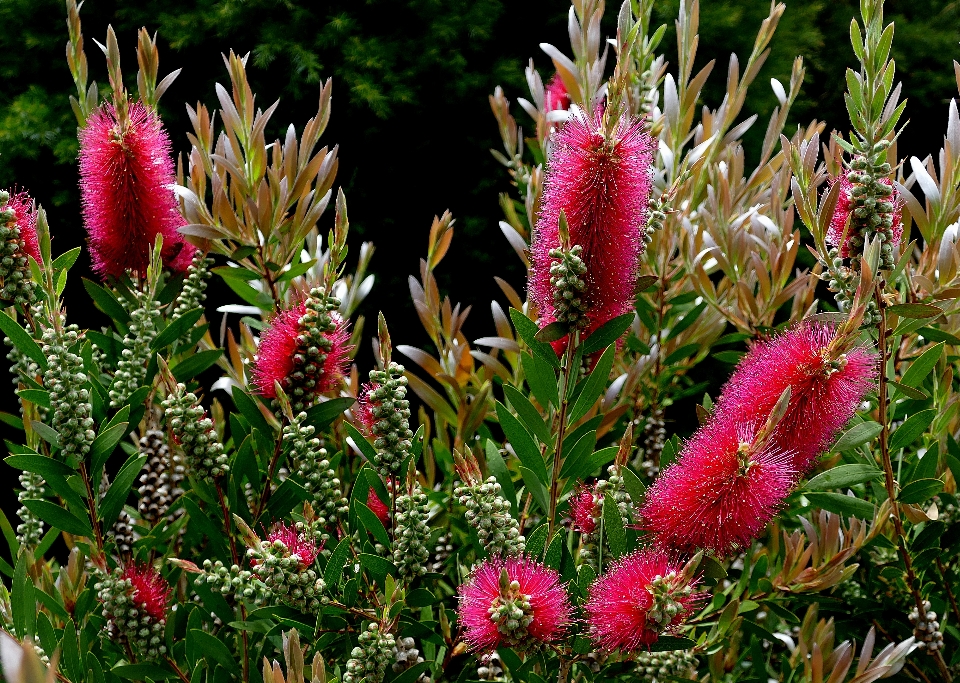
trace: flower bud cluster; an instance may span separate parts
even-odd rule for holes
[[[919,644],[920,649],[927,651],[931,655],[944,648],[943,634],[940,630],[940,624],[937,620],[937,614],[932,609],[931,602],[924,600],[923,604],[924,614],[921,616],[915,607],[908,616],[914,627],[913,634]]]
[[[534,620],[534,614],[530,595],[522,593],[519,581],[515,580],[508,582],[504,579],[500,595],[494,599],[488,611],[489,618],[496,626],[502,637],[502,644],[508,647],[519,647],[524,648],[537,644],[531,636],[528,628]]]
[[[13,345],[13,341],[4,335],[2,343],[11,348],[6,357],[11,362],[10,371],[13,376],[12,382],[15,387],[19,387],[21,381],[21,377],[26,377],[36,380],[41,374],[38,364],[28,356],[22,353]]]
[[[414,484],[412,491],[396,498],[396,533],[394,547],[394,562],[398,568],[400,577],[409,581],[426,573],[426,564],[430,554],[426,545],[431,531],[427,523],[428,515],[427,497],[418,484]]]
[[[279,525],[255,547],[248,549],[247,553],[254,568],[253,572],[271,594],[285,604],[304,611],[317,611],[320,607],[326,585],[313,566],[322,542],[319,536],[319,528],[298,521],[295,525]]]
[[[36,299],[36,284],[31,277],[28,253],[25,247],[24,236],[18,223],[16,212],[9,204],[11,198],[8,192],[0,190],[0,243],[0,300],[26,306]]]
[[[578,244],[568,249],[558,248],[550,250],[549,255],[554,259],[558,259],[551,264],[549,269],[551,286],[553,289],[554,317],[558,322],[565,323],[572,328],[586,325],[587,321],[586,315],[588,307],[583,295],[587,285],[583,277],[588,269],[581,256],[584,247]]]
[[[413,433],[409,428],[410,404],[406,397],[408,381],[403,375],[404,369],[402,365],[391,362],[385,370],[374,369],[369,372],[372,389],[367,398],[370,413],[374,420],[371,429],[377,454],[374,465],[384,479],[395,475],[410,452]]]
[[[21,522],[16,529],[18,543],[23,546],[34,547],[39,543],[43,535],[44,523],[33,513],[24,506],[17,511]],[[45,482],[40,474],[24,471],[19,476],[21,489],[18,493],[18,501],[22,502],[29,499],[42,499],[45,495]]]
[[[887,176],[891,173],[891,165],[883,160],[890,141],[880,140],[867,154],[855,156],[849,163],[850,170],[846,176],[851,185],[852,212],[850,216],[850,234],[849,243],[853,254],[859,253],[866,241],[876,236],[880,241],[881,246],[880,269],[886,270],[894,268],[893,246],[896,238],[894,231],[899,221],[897,202],[894,190]]]
[[[253,572],[242,569],[237,565],[232,565],[228,568],[219,560],[212,562],[207,558],[203,563],[204,575],[203,579],[211,590],[226,596],[232,596],[237,603],[243,601],[256,604],[260,604],[266,599],[268,590],[264,583],[259,580]]]
[[[371,622],[358,638],[358,646],[353,648],[350,658],[346,664],[346,671],[343,676],[343,683],[380,683],[383,679],[386,667],[393,654],[396,644],[394,636],[388,632],[383,632],[377,624]]]
[[[394,662],[391,668],[396,673],[400,673],[425,661],[419,651],[413,638],[409,637],[405,637],[396,641],[396,645],[393,649]],[[428,672],[425,672],[417,678],[416,683],[431,683],[431,678]]]
[[[105,628],[111,638],[127,643],[136,654],[153,660],[167,652],[163,642],[167,593],[159,589],[160,575],[146,576],[140,570],[130,567],[122,571],[118,568],[105,575],[95,585],[106,623]]]
[[[501,486],[492,475],[484,482],[471,485],[463,483],[455,489],[454,493],[460,504],[466,507],[465,517],[468,523],[477,530],[478,537],[487,555],[509,556],[522,554],[525,549],[525,538],[520,533],[519,525],[511,514],[511,505],[501,494]]]
[[[170,320],[175,320],[188,311],[201,306],[206,297],[207,282],[212,276],[209,267],[213,264],[213,260],[208,258],[198,250],[193,257],[191,264],[188,268],[181,291],[177,297]]]
[[[149,292],[134,291],[135,303],[129,312],[131,318],[128,329],[122,343],[123,347],[112,384],[109,390],[110,406],[115,409],[126,403],[130,397],[144,382],[151,353],[151,345],[158,332],[157,328],[161,318],[158,306]]]
[[[335,332],[337,327],[331,313],[339,309],[340,303],[338,299],[327,296],[322,289],[314,288],[305,302],[306,311],[299,321],[300,331],[297,337],[297,349],[293,359],[293,368],[286,379],[284,389],[288,394],[294,413],[298,413],[311,407],[317,393],[318,384],[321,380],[328,354],[333,350],[333,342],[326,335]]]
[[[480,661],[480,665],[477,669],[477,679],[484,681],[502,681],[504,678],[504,672],[502,666],[502,662],[498,653],[494,652],[489,655],[482,657]]]
[[[445,564],[454,551],[454,547],[451,542],[452,540],[450,533],[445,533],[440,535],[437,539],[431,559],[429,571],[433,573],[445,573]]]
[[[139,478],[139,486],[137,491],[140,496],[138,503],[138,510],[141,520],[152,526],[165,516],[174,500],[183,494],[182,483],[184,479],[184,468],[180,454],[172,455],[163,432],[154,428],[146,431],[139,443],[140,453],[147,456],[143,471]]]
[[[691,673],[696,671],[697,663],[696,657],[688,651],[680,650],[661,652],[647,652],[642,650],[636,654],[636,673],[641,683],[660,683],[673,679],[691,679]]]
[[[78,342],[78,333],[74,325],[61,331],[51,327],[44,330],[42,337],[42,350],[47,359],[48,367],[44,374],[44,386],[49,392],[52,414],[52,427],[58,432],[61,449],[67,457],[85,458],[95,437],[94,424],[88,390],[85,386],[88,380],[83,368],[83,359],[72,350]]]
[[[652,198],[648,200],[647,207],[647,221],[643,236],[644,241],[648,244],[652,241],[652,237],[653,233],[663,228],[667,213],[672,208],[669,199],[662,194],[657,198]]]
[[[608,468],[608,478],[597,480],[593,487],[592,495],[593,507],[592,511],[594,519],[598,521],[602,513],[602,505],[606,495],[610,494],[617,506],[620,514],[624,521],[628,521],[632,504],[631,498],[624,486],[623,479],[619,467],[611,464]],[[591,529],[588,525],[581,525],[582,531],[579,561],[597,569],[597,538],[600,530],[594,525]],[[604,545],[604,557],[612,557]]]
[[[307,415],[303,411],[293,418],[291,422],[283,428],[283,441],[289,449],[292,462],[305,489],[311,495],[309,502],[313,508],[319,528],[326,530],[336,525],[338,520],[344,517],[349,510],[349,504],[342,492],[341,484],[329,462],[326,451],[318,438],[314,437],[314,427],[305,423]],[[324,533],[321,540],[327,541],[330,534]]]
[[[652,480],[660,470],[658,465],[666,439],[666,433],[663,408],[659,406],[654,406],[647,417],[643,421],[643,426],[641,440],[633,462],[635,467],[646,474],[648,478]],[[635,424],[639,424],[639,417]]]
[[[186,391],[186,387],[182,383],[177,385],[176,391],[162,403],[170,430],[175,440],[181,447],[185,456],[187,469],[197,477],[208,481],[226,475],[229,471],[228,458],[223,451],[223,446],[218,437],[212,421],[206,414],[195,395]]]
[[[820,279],[827,282],[828,290],[835,293],[835,299],[840,313],[848,313],[858,288],[859,276],[854,269],[844,264],[840,249],[833,247],[828,252],[829,262],[825,271],[820,275]],[[875,301],[871,299],[866,304],[866,310],[863,320],[863,324],[868,326],[877,324],[881,318]]]

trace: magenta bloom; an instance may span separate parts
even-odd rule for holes
[[[373,413],[379,402],[371,398],[371,394],[378,389],[380,385],[376,383],[367,383],[362,387],[354,413],[360,431],[367,437],[372,437],[374,425],[376,424],[377,420]]]
[[[39,263],[41,259],[36,227],[37,221],[37,213],[32,198],[25,192],[9,192],[10,196],[8,201],[4,208],[14,212],[14,222],[19,232],[23,250],[25,254],[31,256]]]
[[[185,242],[177,229],[185,225],[176,196],[171,187],[175,179],[169,139],[156,113],[137,102],[129,106],[129,123],[124,129],[112,104],[106,103],[92,113],[85,128],[80,131],[80,183],[83,212],[94,268],[101,276],[120,276],[127,270],[136,270],[143,277],[149,261],[149,252],[158,234],[163,236],[162,258],[165,266],[182,273],[190,264],[195,248]]]
[[[549,643],[562,636],[570,622],[571,608],[566,591],[557,572],[524,556],[504,558],[496,556],[490,558],[474,569],[467,581],[459,587],[460,598],[458,616],[465,640],[472,651],[491,652],[502,645],[522,649],[538,643]]]
[[[568,91],[559,74],[555,73],[549,84],[545,88],[545,110],[548,112],[556,110],[567,110],[571,103]]]
[[[853,235],[854,229],[846,225],[855,207],[854,198],[852,192],[854,187],[848,178],[850,171],[846,171],[835,179],[833,183],[839,183],[841,188],[833,217],[827,231],[826,238],[827,243],[833,246],[839,247],[841,257],[847,258],[852,255],[850,248],[850,239]],[[902,237],[903,228],[902,221],[902,209],[903,203],[895,187],[889,201],[894,204],[893,222],[891,228],[893,245],[898,245]],[[892,181],[888,178],[881,178],[880,182],[892,188]]]
[[[280,311],[273,317],[268,328],[262,333],[258,347],[256,360],[252,372],[252,380],[261,395],[270,398],[276,398],[275,382],[279,382],[284,391],[298,400],[302,397],[310,402],[318,396],[339,386],[348,371],[350,347],[349,343],[350,336],[348,323],[337,313],[331,313],[335,327],[333,331],[320,333],[330,344],[329,350],[318,350],[312,340],[310,325],[305,321],[308,311],[305,301],[292,308]]]
[[[792,392],[789,407],[775,432],[773,444],[782,450],[794,452],[793,467],[799,476],[807,471],[854,415],[866,395],[875,385],[877,374],[877,356],[871,349],[856,347],[832,359],[830,345],[836,334],[836,326],[822,323],[803,322],[768,341],[755,344],[741,361],[725,386],[717,403],[716,412],[737,423],[758,425],[764,422],[788,385]]]
[[[130,597],[138,607],[155,619],[164,620],[171,589],[167,583],[156,569],[150,566],[133,563],[124,568],[121,578],[131,582],[131,588]]]
[[[647,548],[622,558],[592,584],[584,609],[591,639],[604,651],[636,652],[655,643],[661,634],[674,632],[693,610],[701,598],[694,591],[697,581],[685,576],[680,565],[673,563],[662,551]]]
[[[727,414],[719,414],[699,430],[685,446],[677,462],[666,469],[648,490],[640,514],[644,528],[652,533],[660,546],[688,552],[709,548],[722,557],[748,546],[763,530],[778,511],[795,482],[796,472],[792,465],[792,454],[770,445],[755,449],[753,428],[736,424]]]
[[[656,143],[643,129],[641,121],[621,119],[611,139],[606,139],[599,126],[600,111],[590,121],[581,114],[572,116],[555,134],[545,180],[545,187],[533,241],[529,292],[539,311],[541,326],[554,321],[554,289],[550,281],[550,266],[557,261],[549,252],[560,247],[559,220],[561,212],[567,217],[571,246],[580,245],[583,250],[581,256],[587,269],[584,278],[586,285],[582,297],[587,306],[588,333],[609,320],[632,309],[640,257],[645,245],[643,237],[652,180],[652,166]]]
[[[592,533],[596,528],[599,511],[599,506],[592,490],[581,482],[576,488],[569,500],[570,512],[574,530],[583,533]]]
[[[379,499],[374,488],[369,486],[369,488],[366,505],[378,518],[382,523],[386,524],[389,520],[390,512],[386,504]]]
[[[274,525],[267,537],[267,541],[273,543],[279,541],[286,549],[291,557],[296,557],[301,570],[305,570],[313,564],[321,549],[313,539],[304,534],[299,533],[294,525],[279,523]]]

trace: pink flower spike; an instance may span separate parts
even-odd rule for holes
[[[294,525],[290,524],[279,523],[274,525],[267,537],[268,541],[272,543],[279,541],[287,550],[290,557],[297,557],[301,571],[308,568],[313,564],[321,549],[314,540],[305,535],[299,533]]]
[[[497,556],[488,559],[473,570],[467,582],[459,587],[460,601],[458,607],[459,622],[470,650],[489,653],[501,646],[514,647],[522,650],[539,643],[553,642],[563,635],[570,622],[571,608],[568,596],[557,572],[524,556],[504,558]]]
[[[555,73],[551,80],[544,90],[544,94],[545,98],[544,107],[547,112],[558,110],[566,110],[570,107],[571,101],[566,87],[559,73]]]
[[[637,652],[654,644],[663,633],[674,633],[696,606],[701,596],[693,592],[697,581],[686,577],[680,564],[671,562],[663,551],[647,548],[622,558],[592,584],[584,608],[590,636],[600,649],[609,652],[620,650],[626,653]]]
[[[130,596],[136,604],[154,619],[161,620],[165,618],[171,588],[155,568],[143,564],[132,563],[124,568],[121,578],[131,582],[131,589]]]
[[[644,528],[652,533],[660,546],[686,552],[709,549],[723,557],[739,549],[748,547],[780,509],[795,481],[796,473],[792,466],[792,454],[769,445],[757,449],[753,444],[754,430],[748,426],[734,424],[727,415],[718,415],[696,433],[686,445],[677,462],[666,469],[648,490],[640,515]]]
[[[598,503],[592,489],[580,482],[576,487],[569,500],[570,514],[573,521],[573,529],[579,533],[586,534],[592,533],[596,529],[599,509]]]
[[[764,422],[786,388],[791,387],[791,398],[787,411],[774,433],[773,445],[784,451],[789,450],[794,453],[793,466],[799,476],[806,473],[853,416],[870,390],[875,386],[878,370],[876,353],[868,348],[857,347],[838,355],[829,348],[836,335],[836,326],[817,322],[803,322],[768,341],[755,344],[737,366],[718,399],[715,411],[738,423],[757,424]]]
[[[854,235],[854,228],[848,225],[848,221],[855,207],[855,202],[853,194],[854,185],[849,179],[850,171],[846,170],[832,182],[840,184],[840,190],[835,210],[826,234],[826,242],[832,246],[839,247],[841,258],[848,258],[856,254],[851,248],[850,240]],[[900,243],[903,231],[902,216],[903,201],[894,187],[890,200],[894,207],[892,228],[892,243],[895,247]],[[888,178],[882,178],[878,181],[888,186],[893,187],[892,181]]]
[[[84,222],[95,269],[101,276],[119,276],[128,270],[136,270],[142,277],[146,272],[150,251],[158,234],[163,236],[162,258],[165,265],[175,271],[186,270],[195,251],[177,230],[187,223],[180,213],[178,200],[171,186],[176,182],[168,137],[157,114],[138,101],[129,106],[129,123],[123,127],[112,104],[106,103],[92,113],[85,128],[80,131],[80,183]]]
[[[369,487],[366,506],[378,517],[382,523],[387,524],[390,516],[390,512],[386,504],[379,499],[374,488],[373,487]]]
[[[558,261],[549,252],[560,247],[559,220],[562,211],[568,223],[571,246],[582,246],[581,258],[586,267],[585,284],[581,297],[587,307],[587,334],[609,320],[632,309],[640,257],[645,245],[644,236],[652,179],[652,166],[656,144],[639,120],[622,118],[608,140],[599,126],[600,112],[590,118],[577,112],[555,133],[547,170],[541,209],[533,239],[529,292],[539,311],[541,327],[555,320],[554,287],[551,283],[550,267]]]
[[[40,264],[41,258],[36,227],[37,221],[37,212],[32,198],[25,192],[13,193],[11,190],[9,199],[4,208],[14,212],[14,222],[19,232],[24,253],[32,257]]]
[[[371,394],[379,388],[379,385],[375,383],[367,383],[362,386],[360,394],[358,398],[357,406],[354,410],[354,415],[358,424],[359,429],[366,437],[373,437],[373,428],[377,421],[373,413],[379,402],[371,398]]]

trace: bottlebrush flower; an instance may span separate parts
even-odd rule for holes
[[[375,383],[368,383],[363,385],[358,400],[357,408],[353,411],[361,432],[368,437],[372,437],[377,419],[373,413],[379,402],[371,396],[380,386]]]
[[[368,493],[366,506],[385,524],[389,521],[390,512],[386,504],[379,499],[374,488],[370,486]]]
[[[665,469],[648,490],[640,515],[644,528],[652,533],[661,547],[691,552],[701,549],[710,549],[722,556],[749,545],[763,530],[779,509],[794,483],[796,472],[792,465],[792,454],[772,445],[754,444],[753,428],[737,423],[727,414],[718,414],[690,438],[676,463]]]
[[[856,236],[856,227],[847,223],[856,207],[854,195],[854,185],[849,179],[850,171],[846,171],[833,181],[840,184],[840,190],[835,210],[826,234],[826,243],[840,248],[840,256],[844,259],[856,254],[856,250],[851,248],[851,239]],[[893,205],[892,224],[891,229],[892,243],[895,247],[901,241],[903,229],[902,220],[902,209],[903,203],[889,178],[880,178],[879,182],[891,188],[892,194],[889,200]]]
[[[31,256],[39,263],[41,259],[36,227],[37,221],[37,214],[33,200],[25,191],[15,193],[9,192],[9,199],[4,208],[14,212],[14,226],[18,229],[23,251],[27,255]]]
[[[131,587],[129,595],[136,605],[151,617],[157,620],[164,620],[171,589],[167,583],[155,568],[134,563],[126,566],[122,574],[121,579],[130,581]]]
[[[582,251],[579,255],[586,267],[582,300],[586,304],[587,332],[632,309],[639,259],[645,244],[643,239],[652,180],[652,164],[657,143],[644,131],[641,121],[623,118],[608,139],[600,128],[600,111],[591,120],[581,113],[572,116],[554,136],[546,177],[541,209],[532,246],[532,261],[529,291],[539,310],[541,326],[555,320],[554,287],[551,283],[551,267],[561,261],[550,253],[561,247],[559,224],[561,211],[565,215],[569,229],[570,246],[580,246]]]
[[[566,591],[557,572],[523,556],[503,558],[495,555],[474,569],[467,581],[459,587],[460,599],[458,607],[459,622],[464,631],[464,638],[472,651],[491,652],[502,646],[524,649],[553,641],[562,636],[570,621],[571,608]]]
[[[585,534],[590,534],[596,529],[599,510],[597,500],[591,488],[581,483],[576,488],[569,500],[570,513],[575,531]]]
[[[330,324],[325,326],[316,311],[323,306],[311,297],[292,308],[277,313],[261,336],[252,373],[252,380],[261,395],[272,399],[276,398],[275,382],[279,382],[294,404],[294,413],[309,406],[317,396],[339,386],[348,370],[350,347],[348,343],[350,336],[348,323],[335,311],[324,314],[330,318]]]
[[[741,424],[763,424],[787,386],[791,388],[791,399],[786,412],[774,433],[772,444],[782,450],[794,452],[793,467],[799,475],[805,473],[854,415],[867,393],[874,387],[877,376],[877,356],[872,350],[858,346],[841,354],[830,347],[838,332],[835,325],[816,322],[803,322],[768,341],[754,344],[741,361],[725,386],[715,408],[716,413]]]
[[[85,227],[87,231],[94,269],[102,276],[120,276],[127,270],[135,270],[144,276],[149,260],[149,254],[158,234],[163,236],[162,261],[168,267],[180,273],[189,266],[195,249],[184,241],[177,229],[185,225],[176,196],[170,186],[175,183],[170,141],[157,114],[137,101],[129,107],[128,123],[120,122],[113,104],[105,103],[88,117],[86,127],[80,131],[80,185]]]
[[[568,91],[559,74],[555,73],[553,77],[545,89],[545,101],[544,105],[547,112],[558,110],[567,110],[571,103]]]
[[[661,550],[643,549],[621,559],[593,583],[589,590],[589,597],[584,606],[590,636],[600,649],[607,651],[635,652],[654,644],[661,634],[673,632],[693,610],[700,598],[694,591],[697,581],[689,577],[681,566],[672,562]]]
[[[285,557],[296,558],[301,570],[309,568],[321,551],[316,542],[305,534],[299,533],[295,525],[279,523],[274,525],[268,535],[266,540],[277,548],[278,543],[282,545],[281,551]]]

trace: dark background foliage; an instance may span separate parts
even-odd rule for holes
[[[87,0],[81,13],[92,79],[105,86],[105,64],[93,39],[103,40],[108,22],[117,30],[129,88],[135,90],[135,40],[140,25],[159,33],[162,75],[178,67],[184,70],[161,102],[161,111],[177,152],[187,151],[185,102],[216,106],[213,83],[228,81],[219,55],[231,49],[250,54],[249,73],[261,107],[282,98],[269,132],[280,138],[289,121],[301,126],[314,112],[322,79],[334,77],[334,114],[322,144],[340,144],[339,183],[347,193],[354,253],[363,239],[377,243],[372,267],[378,281],[362,311],[370,319],[379,310],[387,311],[395,342],[422,345],[426,341],[408,297],[407,276],[416,273],[432,216],[449,208],[457,219],[457,233],[450,253],[437,275],[452,300],[475,305],[466,332],[473,338],[490,332],[488,301],[500,294],[491,276],[500,274],[519,290],[525,285],[523,269],[500,233],[497,193],[509,190],[506,175],[487,151],[500,143],[486,97],[499,84],[511,100],[527,94],[522,69],[531,56],[546,79],[551,65],[537,44],[548,41],[568,52],[566,25],[567,0],[365,0],[169,0],[163,3]],[[64,57],[65,13],[61,0],[0,0],[0,186],[25,186],[49,212],[56,254],[83,243],[76,169],[76,124],[67,99],[73,87]],[[810,0],[788,3],[769,57],[743,111],[762,115],[745,139],[748,148],[759,147],[767,116],[777,101],[767,84],[773,76],[786,83],[795,54],[805,56],[808,75],[790,127],[814,118],[846,131],[843,72],[854,60],[847,35],[857,0]],[[942,142],[946,101],[956,94],[951,60],[960,53],[960,6],[955,0],[888,0],[887,16],[898,24],[894,50],[911,120],[901,144],[901,156],[934,154]],[[745,61],[769,4],[766,0],[702,0],[698,68],[713,58],[718,62],[704,93],[706,103],[716,108],[722,97],[730,51]],[[675,62],[673,23],[680,0],[665,0],[656,4],[656,22],[669,24],[662,50]],[[72,286],[66,296],[71,318],[96,327],[82,287]],[[700,371],[719,387],[725,369],[707,364]],[[236,297],[215,281],[212,298],[222,304]],[[608,6],[604,32],[613,35],[616,6]],[[368,346],[357,356],[362,368],[372,362]],[[89,260],[82,256],[76,270],[89,277]],[[4,409],[10,410],[12,395],[4,395]],[[515,106],[521,124],[527,117]],[[321,227],[333,221],[328,212]]]

